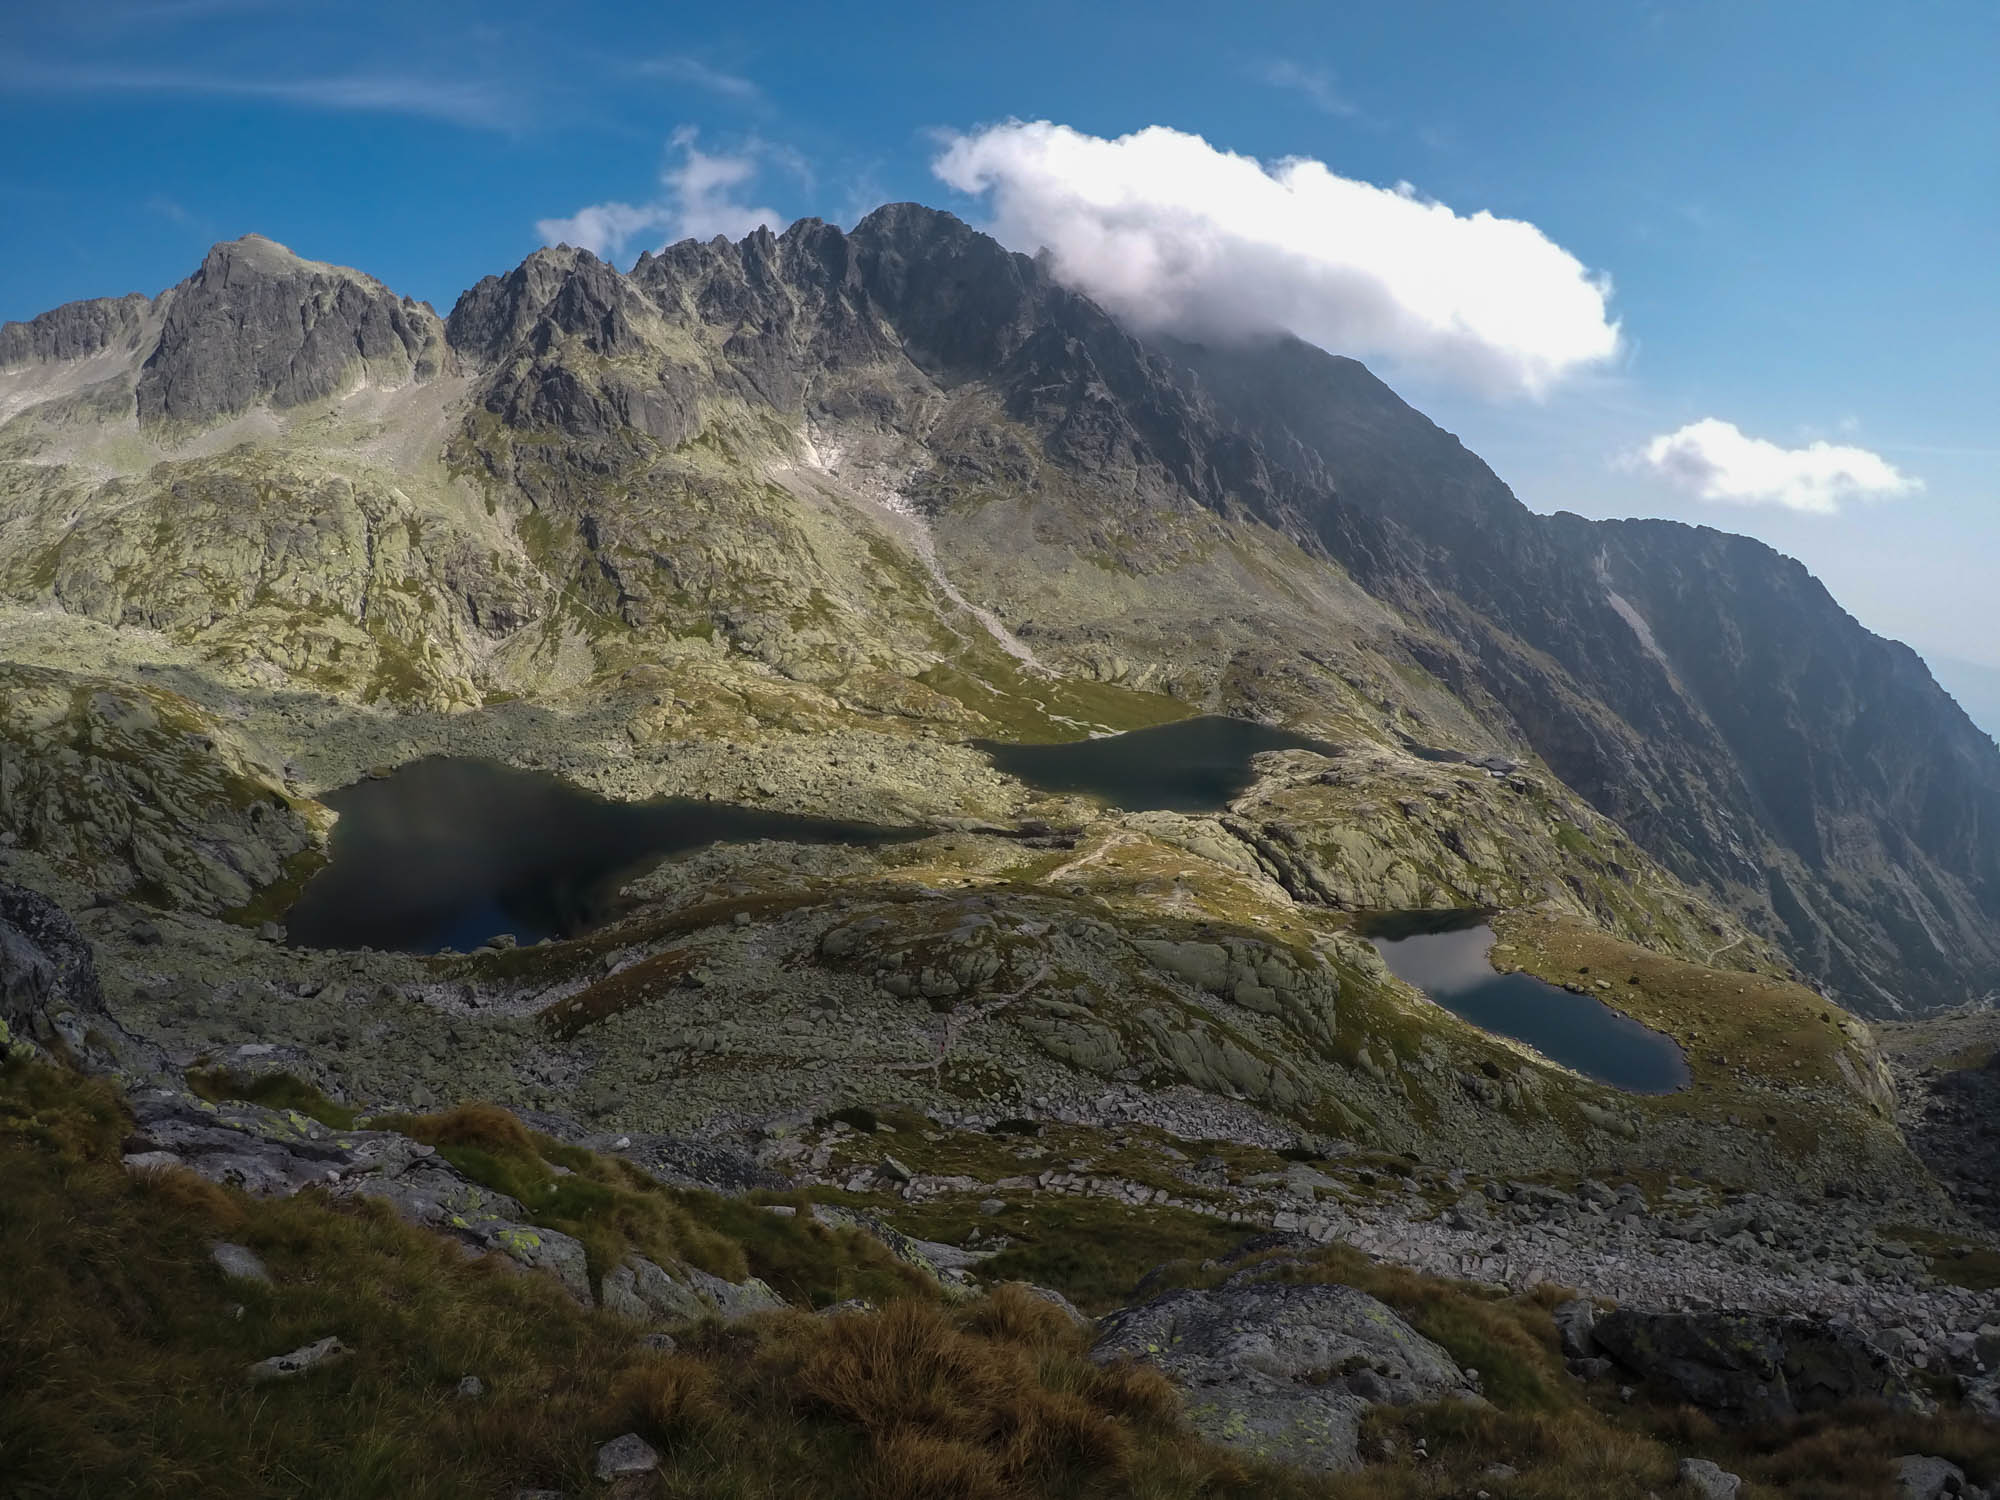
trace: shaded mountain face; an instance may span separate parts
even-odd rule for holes
[[[1398,747],[1534,756],[1673,873],[1773,938],[1849,1003],[1877,1011],[1953,1003],[2000,990],[2000,753],[1935,685],[1914,653],[1863,631],[1799,565],[1754,542],[1681,525],[1533,515],[1482,463],[1358,364],[1291,340],[1224,349],[1137,338],[1049,272],[943,213],[896,204],[845,232],[817,221],[645,255],[627,275],[578,250],[549,249],[467,291],[445,321],[369,280],[254,239],[216,248],[193,278],[159,297],[81,303],[0,330],[0,597],[121,627],[144,624],[220,659],[335,695],[434,709],[600,688],[645,662],[694,661],[735,683],[749,670],[854,711],[912,716],[959,735],[1106,722],[1105,694],[1169,693],[1189,707],[1284,719],[1313,733]]]

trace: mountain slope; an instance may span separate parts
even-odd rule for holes
[[[817,222],[646,255],[626,276],[580,250],[548,250],[468,291],[445,321],[369,280],[254,239],[216,248],[193,278],[159,297],[75,304],[0,335],[0,592],[16,604],[180,642],[225,680],[408,709],[470,710],[498,698],[603,700],[625,673],[663,668],[711,704],[776,693],[799,726],[914,724],[947,734],[1069,734],[1204,709],[1251,714],[1378,746],[1535,757],[1671,871],[1724,903],[1851,1002],[1875,1010],[1948,1004],[2000,990],[2000,757],[1906,650],[1862,631],[1798,565],[1753,542],[1687,527],[1534,516],[1484,465],[1354,362],[1290,341],[1229,350],[1139,340],[1037,263],[932,210],[896,204],[847,231]],[[627,725],[642,750],[685,720],[665,700]]]

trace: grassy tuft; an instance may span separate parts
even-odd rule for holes
[[[359,1114],[355,1109],[334,1102],[310,1084],[287,1073],[248,1074],[224,1067],[190,1071],[187,1075],[188,1088],[199,1097],[214,1103],[233,1101],[247,1102],[275,1110],[297,1112],[336,1130],[353,1129]]]

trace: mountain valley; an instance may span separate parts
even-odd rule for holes
[[[764,1421],[815,1444],[840,1397],[774,1411],[784,1339],[825,1351],[920,1300],[929,1340],[1024,1340],[1110,1431],[1131,1422],[1200,1482],[1101,1474],[931,1493],[1246,1493],[1322,1469],[1320,1494],[1640,1495],[1689,1484],[1682,1461],[1734,1465],[1751,1495],[1884,1493],[1893,1460],[1953,1461],[1963,1495],[2000,1479],[2000,1195],[1991,1149],[2000,988],[2000,753],[1906,647],[1868,633],[1797,563],[1752,540],[1672,523],[1543,515],[1359,363],[1287,338],[1226,347],[1139,337],[1054,274],[942,212],[900,203],[846,230],[816,221],[644,254],[628,273],[564,246],[476,284],[447,314],[255,236],[216,246],[187,281],[0,326],[0,1139],[25,1185],[70,1175],[104,1217],[156,1215],[175,1245],[236,1234],[303,1287],[314,1234],[403,1265],[440,1237],[560,1288],[534,1316],[625,1378],[684,1382],[648,1406],[593,1390],[547,1451],[512,1448],[480,1485],[588,1484],[591,1422],[644,1431],[655,1494],[703,1493],[694,1451]],[[397,947],[305,946],[287,914],[349,870],[336,792],[483,765],[463,799],[411,794],[444,851],[469,820],[512,815],[495,767],[561,782],[566,820],[683,798],[730,832],[631,846],[573,919],[532,931],[487,845],[466,836],[459,881],[493,895],[491,930]],[[1385,916],[1481,913],[1493,968],[1569,989],[1677,1046],[1687,1086],[1627,1093],[1459,1018],[1389,969],[1369,938]],[[1187,1328],[1274,1299],[1359,1362],[1287,1369],[1281,1400],[1242,1368],[1162,1369],[1221,1404],[1167,1417],[1109,1375],[1169,1300]],[[1689,1372],[1737,1316],[1815,1396],[1710,1399]],[[1872,1399],[1898,1411],[1846,1490],[1804,1473],[1813,1414]],[[1208,802],[1158,794],[1165,762],[1213,716],[1264,726]],[[201,1287],[273,1346],[309,1331],[265,1283]],[[1103,795],[989,748],[1088,742],[1107,756]],[[1506,1433],[1489,1462],[1421,1462],[1475,1419]],[[1355,1333],[1350,1294],[1395,1309],[1393,1349]],[[1616,1457],[1573,1471],[1552,1431],[1566,1421]],[[456,1269],[421,1296],[550,1298],[458,1283]],[[430,1333],[368,1322],[407,1365]]]

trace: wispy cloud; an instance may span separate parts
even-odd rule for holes
[[[766,96],[761,86],[748,77],[716,68],[694,57],[686,55],[670,55],[641,62],[634,70],[642,76],[653,77],[686,84],[726,98],[746,103],[763,103]]]
[[[146,201],[146,208],[151,212],[176,224],[185,226],[193,224],[193,217],[183,205],[166,195],[154,193]]]
[[[1744,434],[1734,423],[1708,417],[1654,438],[1625,462],[1655,473],[1683,491],[1708,502],[1775,506],[1808,513],[1835,514],[1846,501],[1895,498],[1921,491],[1923,481],[1900,471],[1878,454],[1862,447],[1814,441],[1795,449]]]
[[[1290,60],[1273,60],[1258,67],[1254,72],[1265,84],[1299,94],[1315,108],[1328,115],[1343,118],[1356,118],[1362,113],[1361,108],[1342,93],[1326,70],[1309,68]]]
[[[262,100],[286,106],[344,112],[386,113],[432,118],[481,129],[511,129],[525,122],[520,99],[487,83],[408,74],[359,72],[285,79],[254,79],[180,70],[17,61],[0,62],[0,93],[154,94]]]
[[[678,156],[661,171],[657,196],[638,204],[610,201],[588,206],[569,216],[539,220],[535,229],[546,244],[567,243],[612,261],[622,260],[630,243],[649,235],[660,245],[684,239],[739,238],[761,226],[780,229],[790,220],[771,208],[753,203],[749,190],[768,164],[810,180],[810,167],[792,148],[751,138],[735,149],[711,153],[698,148],[696,128],[685,125],[674,132],[668,145]]]

